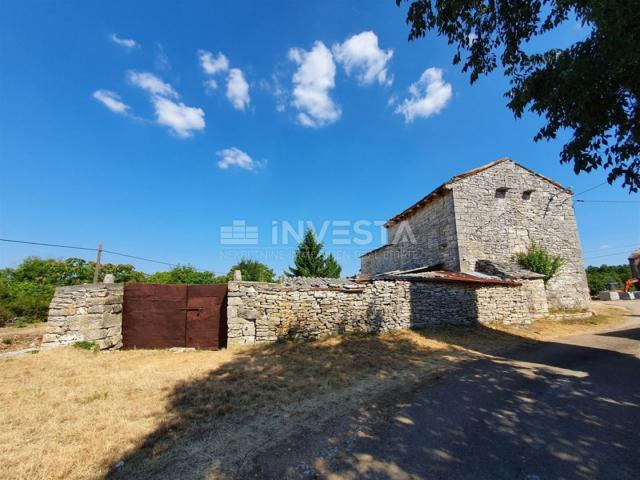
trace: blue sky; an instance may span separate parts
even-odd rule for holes
[[[383,2],[69,2],[0,2],[0,237],[93,247],[101,240],[106,249],[224,272],[244,253],[259,257],[281,272],[289,265],[295,244],[272,245],[272,228],[280,229],[284,222],[310,221],[319,229],[324,221],[365,221],[386,220],[452,176],[505,155],[580,192],[604,182],[603,171],[575,176],[570,166],[558,164],[562,141],[535,143],[531,140],[542,122],[533,114],[516,121],[502,97],[509,84],[498,71],[472,85],[451,61],[454,50],[435,35],[409,44],[404,10],[390,0]],[[633,243],[640,243],[640,209],[637,204],[577,203],[576,211],[584,252],[589,264],[624,263]],[[0,244],[0,265],[14,266],[27,255],[91,258],[93,254],[46,247]],[[382,240],[374,228],[370,245],[335,245],[336,235],[325,238],[326,248],[338,255],[347,275],[358,271],[358,255],[379,246]],[[236,219],[258,229],[258,245],[221,245],[220,230]],[[572,21],[531,48],[566,46],[584,37],[587,31]],[[617,186],[604,185],[577,198],[588,200],[639,200]],[[137,268],[151,272],[163,266],[135,260]],[[105,255],[105,261],[124,261],[120,257]]]

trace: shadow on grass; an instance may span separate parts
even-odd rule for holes
[[[302,473],[286,458],[291,450],[307,448],[304,444],[280,447],[292,438],[304,438],[307,433],[331,440],[323,428],[328,419],[346,411],[352,420],[355,415],[345,404],[366,406],[377,385],[397,379],[418,384],[424,379],[427,364],[446,366],[456,349],[436,343],[441,342],[488,354],[510,346],[537,346],[510,350],[503,358],[567,368],[568,358],[598,358],[619,374],[637,377],[637,358],[590,348],[540,342],[479,326],[469,327],[445,327],[421,329],[419,335],[351,336],[320,341],[270,344],[242,351],[224,365],[195,380],[177,385],[170,395],[166,422],[148,437],[124,461],[123,467],[111,469],[110,478],[282,478],[282,474],[296,479]],[[637,450],[630,464],[630,438],[638,444],[638,413],[640,404],[637,389],[607,391],[598,385],[608,374],[595,369],[578,375],[541,368],[532,373],[514,364],[493,359],[473,362],[470,373],[452,377],[415,398],[404,419],[355,446],[367,456],[350,455],[339,466],[329,467],[319,457],[316,462],[321,477],[335,472],[350,478],[468,478],[469,473],[486,471],[489,478],[513,474],[523,454],[539,463],[555,478],[591,478],[606,466],[623,475],[629,465],[638,465]],[[255,465],[250,459],[259,451],[264,462]],[[521,471],[507,478],[524,478]],[[273,458],[266,453],[273,447]]]

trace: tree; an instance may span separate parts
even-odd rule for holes
[[[213,272],[196,270],[195,268],[189,265],[179,265],[166,272],[157,272],[147,277],[146,281],[149,283],[174,284],[205,284],[226,283],[226,276],[216,276]]]
[[[324,271],[323,276],[329,278],[339,278],[341,273],[341,267],[333,255],[329,254],[325,261],[325,267]]]
[[[572,163],[575,173],[591,171],[601,167],[608,171],[609,184],[621,177],[623,186],[635,193],[640,186],[640,64],[640,9],[636,0],[395,0],[398,6],[404,1],[411,2],[406,20],[410,27],[409,40],[416,40],[432,30],[445,37],[457,50],[453,58],[453,64],[463,63],[462,72],[470,72],[471,83],[498,67],[497,54],[512,87],[506,94],[507,105],[519,119],[526,108],[546,118],[546,124],[535,134],[534,141],[554,139],[564,128],[572,133],[572,137],[563,147],[560,158],[561,163]],[[541,52],[531,52],[529,41],[550,31],[573,17],[589,32],[587,38],[565,48],[556,48]]]
[[[586,269],[587,280],[590,291],[592,295],[596,295],[601,291],[608,290],[609,286],[609,283],[616,283],[618,288],[622,288],[627,280],[629,280],[632,276],[630,265],[626,264],[627,265],[601,265],[600,267],[590,266]]]
[[[301,243],[299,244],[294,261],[294,266],[289,268],[289,272],[285,272],[286,275],[292,277],[296,276],[301,277],[325,277],[338,278],[341,272],[341,268],[332,254],[326,259],[322,253],[323,244],[317,241],[312,230],[307,230]]]
[[[526,252],[518,252],[515,257],[518,264],[522,267],[533,272],[544,275],[544,283],[546,284],[560,269],[564,263],[563,257],[553,255],[545,248],[532,242]]]
[[[274,282],[275,272],[266,265],[258,261],[243,258],[236,264],[232,266],[227,276],[227,280],[233,280],[234,270],[240,270],[242,274],[242,280],[246,281],[269,282]]]

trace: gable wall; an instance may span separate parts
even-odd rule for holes
[[[589,308],[588,291],[571,194],[511,162],[504,162],[493,167],[453,183],[453,196],[455,205],[456,225],[461,260],[460,267],[462,271],[473,271],[476,260],[512,261],[516,252],[523,251],[534,241],[565,259],[565,264],[557,275],[546,285],[550,308]],[[509,187],[504,199],[496,199],[496,188]],[[529,200],[523,199],[522,195],[525,190],[534,190]]]

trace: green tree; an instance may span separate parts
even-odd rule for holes
[[[516,254],[515,258],[518,264],[527,270],[544,275],[544,283],[546,284],[560,269],[564,263],[563,258],[552,254],[545,248],[532,242],[526,252],[520,252]]]
[[[596,295],[601,291],[608,290],[609,286],[609,283],[616,283],[618,288],[624,288],[625,282],[631,278],[631,269],[629,265],[602,265],[598,267],[594,266],[589,266],[586,270],[587,280],[590,291],[592,295]]]
[[[232,266],[227,276],[227,280],[233,280],[234,270],[240,270],[242,274],[242,280],[246,281],[269,282],[274,282],[275,272],[266,265],[256,260],[243,258],[236,264]]]
[[[572,133],[571,139],[564,145],[560,157],[561,163],[573,163],[574,173],[589,172],[602,166],[607,171],[609,184],[621,177],[623,186],[634,192],[640,187],[640,51],[640,9],[636,0],[395,0],[398,6],[405,1],[410,2],[406,20],[410,27],[409,40],[414,40],[433,30],[456,46],[453,64],[463,63],[462,72],[469,72],[471,83],[496,69],[500,63],[511,84],[507,105],[518,118],[528,109],[544,117],[546,122],[534,137],[534,141],[554,139],[564,129]],[[531,41],[566,22],[576,22],[587,31],[587,37],[567,47],[535,52]]]
[[[196,270],[195,268],[189,265],[179,265],[166,272],[157,272],[148,276],[146,280],[149,283],[174,284],[205,284],[226,283],[226,276],[216,276],[213,272]]]
[[[325,277],[338,278],[341,272],[341,268],[332,254],[326,259],[322,253],[323,244],[317,241],[315,235],[312,230],[307,230],[303,239],[297,249],[294,264],[285,275],[292,277]]]
[[[341,274],[341,267],[338,263],[333,254],[329,254],[325,261],[325,264],[323,276],[329,278],[339,278]]]

